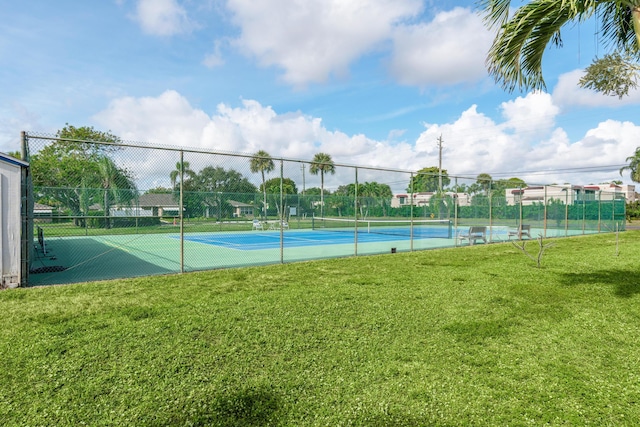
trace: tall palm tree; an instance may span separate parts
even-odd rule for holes
[[[187,160],[182,162],[176,162],[176,169],[170,172],[170,178],[173,190],[175,188],[178,182],[178,178],[184,179],[184,175],[188,178],[194,178],[196,174],[193,170],[190,169],[190,164]]]
[[[252,173],[260,172],[262,177],[263,199],[263,218],[266,219],[267,199],[266,183],[265,176],[265,172],[270,172],[275,169],[275,165],[270,155],[264,150],[260,150],[251,157],[250,164],[250,169]]]
[[[620,169],[621,176],[625,170],[630,170],[630,177],[632,181],[636,182],[640,182],[640,147],[637,147],[634,154],[625,160],[630,164]]]
[[[314,175],[320,173],[321,181],[321,212],[320,216],[323,217],[324,199],[324,177],[325,173],[335,174],[335,165],[330,155],[329,154],[320,152],[314,155],[312,162],[310,166],[310,173]]]
[[[488,55],[487,63],[490,74],[508,91],[512,91],[517,87],[521,89],[545,89],[545,84],[542,74],[542,58],[546,47],[550,44],[562,46],[560,30],[571,23],[581,22],[595,15],[600,25],[603,44],[613,44],[624,55],[630,55],[637,60],[640,54],[640,4],[635,0],[533,0],[521,6],[510,16],[511,0],[481,0],[480,4],[486,13],[485,19],[489,27],[497,27],[498,31]],[[608,80],[619,78],[615,75]]]
[[[490,175],[486,173],[480,173],[476,178],[476,182],[482,189],[485,195],[489,196],[488,195],[491,188],[492,179],[491,175]]]
[[[170,178],[173,192],[173,196],[180,206],[178,215],[182,217],[185,213],[189,217],[191,210],[193,198],[193,193],[186,193],[190,190],[194,190],[191,185],[195,179],[197,175],[190,167],[190,162],[182,160],[176,163],[176,169],[170,172]]]
[[[108,157],[104,156],[99,159],[98,164],[99,177],[103,192],[103,204],[106,218],[105,223],[105,228],[111,228],[109,216],[111,203],[112,199],[115,203],[124,202],[130,202],[135,196],[135,184],[127,172],[117,167],[113,161]]]

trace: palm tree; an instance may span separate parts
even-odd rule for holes
[[[110,228],[110,221],[109,217],[111,201],[112,199],[115,203],[122,202],[128,202],[135,197],[135,185],[133,181],[126,171],[119,169],[109,157],[104,156],[99,159],[98,164],[99,177],[103,192],[103,203],[105,215],[105,228]]]
[[[625,170],[629,170],[631,172],[630,177],[632,181],[636,182],[640,182],[640,147],[637,147],[634,154],[625,160],[630,164],[620,169],[621,176]]]
[[[386,201],[391,199],[393,195],[391,188],[386,184],[382,184],[375,181],[370,182],[366,182],[363,184],[359,184],[359,188],[358,195],[366,201],[367,215],[364,214],[361,209],[361,216],[367,216],[369,212],[369,208],[380,205],[382,209],[382,215],[386,217]]]
[[[190,168],[190,164],[188,161],[176,162],[176,169],[170,172],[170,178],[173,190],[175,188],[178,182],[179,176],[183,181],[185,174],[189,178],[194,178],[196,174]]]
[[[314,175],[320,173],[321,179],[321,212],[320,216],[323,217],[324,199],[324,177],[325,173],[335,174],[335,165],[330,155],[322,152],[314,155],[312,162],[310,166],[310,173]]]
[[[180,206],[180,213],[177,215],[182,216],[186,214],[189,217],[193,203],[194,196],[193,193],[188,191],[193,189],[191,185],[195,179],[197,175],[190,167],[190,162],[182,160],[176,163],[176,169],[170,172],[170,178],[173,192],[173,196]]]
[[[492,179],[491,175],[490,175],[486,173],[480,173],[476,178],[476,182],[482,189],[484,193],[488,196],[489,191],[491,188]]]
[[[542,59],[544,51],[549,44],[562,45],[560,30],[570,24],[583,21],[595,15],[599,23],[604,44],[612,44],[623,54],[638,59],[640,52],[640,6],[636,0],[569,0],[557,1],[535,0],[519,7],[510,18],[511,0],[481,0],[480,4],[486,13],[485,19],[489,27],[497,27],[498,31],[488,55],[487,63],[490,74],[508,91],[512,91],[517,87],[521,89],[545,89],[545,84],[542,74]],[[610,82],[622,78],[621,85],[628,84],[628,74],[616,72],[612,75],[604,76],[606,70],[603,66],[601,77]]]
[[[266,193],[267,195],[266,187],[265,172],[270,172],[274,170],[275,166],[273,160],[269,154],[265,150],[260,150],[251,157],[250,164],[250,169],[252,173],[260,172],[262,177],[263,199],[263,218],[266,219],[267,199]]]

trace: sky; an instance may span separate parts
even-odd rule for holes
[[[505,92],[486,72],[485,57],[495,34],[485,27],[475,1],[423,0],[105,0],[98,1],[0,0],[0,152],[19,151],[21,131],[53,134],[67,124],[108,131],[126,141],[248,154],[264,149],[274,158],[309,160],[318,152],[329,153],[336,163],[413,171],[439,165],[438,138],[442,139],[442,166],[450,176],[473,177],[485,172],[497,179],[518,177],[530,184],[597,184],[619,180],[632,185],[628,173],[620,175],[619,170],[640,144],[639,90],[622,99],[579,88],[578,81],[593,58],[608,52],[598,36],[599,26],[593,20],[570,26],[562,32],[563,47],[549,47],[542,62],[547,89],[542,92]],[[326,189],[341,184],[329,179]],[[153,185],[169,185],[158,178]]]

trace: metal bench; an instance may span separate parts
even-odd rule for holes
[[[458,238],[461,242],[465,240],[469,242],[470,245],[473,245],[479,241],[481,241],[486,244],[487,243],[487,239],[486,235],[487,231],[487,226],[471,226],[465,233],[465,231],[458,233]]]

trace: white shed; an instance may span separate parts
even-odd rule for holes
[[[12,288],[20,286],[28,276],[28,265],[26,261],[28,254],[24,253],[24,241],[27,229],[25,216],[26,208],[26,179],[28,171],[28,163],[0,152],[0,267],[1,279],[0,288]]]

